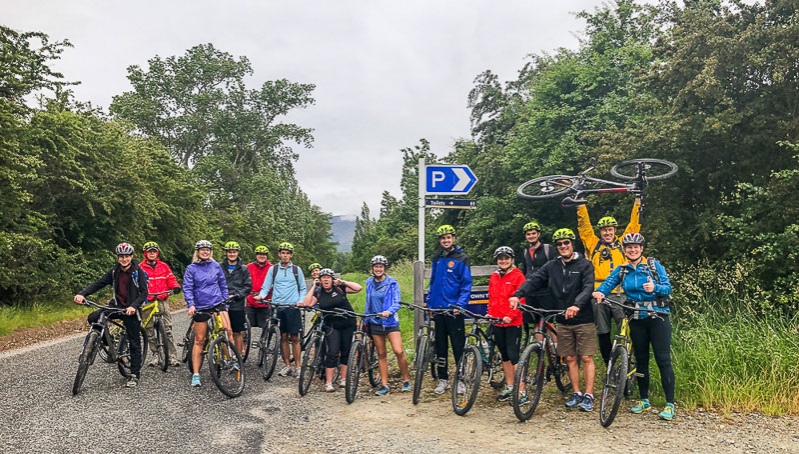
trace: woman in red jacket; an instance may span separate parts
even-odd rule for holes
[[[272,265],[268,258],[269,248],[264,245],[260,245],[255,248],[255,261],[247,265],[251,277],[252,283],[251,293],[246,297],[246,313],[251,327],[259,327],[263,328],[266,324],[266,320],[269,315],[269,303],[271,300],[271,293],[262,301],[258,301],[254,300],[254,296],[258,294],[261,290],[266,276]]]
[[[493,253],[499,269],[490,276],[488,293],[489,297],[488,310],[488,316],[500,318],[504,321],[493,326],[494,340],[502,358],[506,387],[497,398],[498,401],[507,401],[512,395],[516,365],[519,359],[520,342],[523,316],[521,310],[511,308],[509,299],[514,293],[525,281],[525,276],[513,263],[515,254],[512,248],[505,246],[501,246]]]

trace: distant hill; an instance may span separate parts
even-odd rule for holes
[[[332,241],[338,242],[337,251],[340,252],[349,252],[351,251],[354,235],[356,215],[342,215],[340,216],[332,216],[331,221]]]

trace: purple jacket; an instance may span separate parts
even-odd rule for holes
[[[189,308],[193,306],[198,310],[209,309],[228,299],[229,295],[226,280],[220,264],[212,260],[204,260],[206,261],[195,262],[189,265],[186,269],[184,275],[183,289],[186,302]]]

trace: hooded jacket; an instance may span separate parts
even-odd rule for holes
[[[441,249],[433,256],[429,290],[425,300],[429,308],[437,309],[449,309],[451,304],[461,307],[466,306],[470,301],[472,281],[469,259],[460,246],[456,246],[452,251],[446,251]]]
[[[98,280],[90,284],[78,293],[84,297],[92,294],[106,286],[112,285],[113,295],[110,305],[120,307],[133,307],[139,310],[146,298],[148,293],[147,275],[139,266],[137,262],[132,260],[130,265],[131,273],[128,289],[128,298],[127,305],[121,305],[117,300],[116,296],[118,291],[119,277],[119,273],[121,269],[121,265],[117,264],[110,269]]]
[[[252,286],[252,282],[248,267],[242,265],[241,260],[238,258],[233,269],[229,271],[227,260],[220,264],[223,270],[227,284],[229,295],[235,299],[230,305],[230,310],[234,310],[243,311],[245,306],[245,298],[249,295]]]
[[[487,314],[492,317],[501,318],[507,316],[511,318],[510,322],[506,324],[503,323],[495,325],[499,327],[522,326],[523,315],[521,309],[511,309],[510,305],[508,301],[525,281],[525,277],[520,269],[513,267],[507,272],[503,274],[498,270],[491,274],[489,278],[488,293],[488,305]]]
[[[257,262],[253,262],[247,265],[247,267],[251,277],[251,294],[247,296],[246,306],[257,308],[268,308],[269,306],[268,301],[270,301],[272,297],[271,291],[266,297],[265,302],[259,301],[255,301],[253,293],[257,294],[261,291],[265,278],[271,267],[272,263],[267,259],[263,266]]]
[[[366,282],[366,300],[365,313],[372,313],[389,312],[390,316],[386,318],[371,317],[367,318],[367,323],[379,325],[388,328],[399,326],[399,318],[397,312],[399,310],[401,297],[399,283],[392,277],[386,275],[385,279],[379,283],[375,281],[374,276],[369,277]],[[382,297],[382,305],[378,305],[377,301]]]
[[[192,263],[186,269],[184,276],[184,294],[188,309],[194,306],[196,310],[202,310],[209,309],[228,299],[229,295],[225,278],[224,273],[219,263],[211,259]]]
[[[575,317],[567,319],[561,314],[556,317],[558,323],[573,325],[588,323],[594,323],[593,308],[591,302],[591,295],[593,288],[594,269],[592,263],[579,254],[575,252],[572,259],[566,263],[562,258],[549,261],[525,281],[522,285],[514,294],[518,299],[530,292],[544,287],[548,287],[556,305],[555,309],[564,310],[573,305],[580,309]]]
[[[158,300],[167,300],[170,294],[163,293],[174,289],[180,286],[169,266],[163,261],[156,259],[154,266],[150,265],[146,260],[140,263],[140,267],[148,275],[148,294],[158,294]],[[156,297],[148,295],[146,300],[152,302]]]
[[[658,297],[665,297],[671,293],[672,287],[664,267],[656,260],[643,257],[635,267],[628,262],[616,268],[600,287],[596,291],[608,295],[617,285],[621,285],[626,295],[627,300],[636,303],[636,307],[647,307],[659,312],[670,313],[670,307],[660,307],[654,303]],[[642,285],[652,279],[654,286],[653,292],[645,292]],[[646,312],[634,312],[633,319],[642,319],[650,316]],[[653,277],[649,260],[653,260],[657,273],[657,278]],[[627,268],[622,283],[620,276],[622,268]]]

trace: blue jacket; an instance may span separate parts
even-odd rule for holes
[[[267,296],[270,290],[273,290],[272,295],[272,303],[276,305],[293,305],[303,300],[307,290],[303,273],[300,267],[297,268],[297,276],[296,280],[293,270],[293,264],[289,263],[288,267],[284,267],[279,263],[273,265],[267,273],[259,295],[263,298]]]
[[[366,313],[377,313],[386,311],[392,314],[387,318],[383,319],[375,317],[367,317],[367,323],[381,325],[387,328],[395,327],[399,326],[399,318],[397,312],[399,310],[401,297],[399,283],[393,278],[387,275],[381,286],[377,290],[373,275],[366,280]],[[374,297],[378,292],[382,294],[382,306],[377,308]]]
[[[217,262],[211,259],[192,263],[185,269],[183,288],[185,300],[189,308],[193,307],[197,310],[209,309],[228,299],[229,295],[223,270]]]
[[[432,267],[428,293],[425,300],[428,307],[436,309],[448,309],[451,304],[463,307],[467,305],[470,300],[472,281],[468,256],[463,252],[461,246],[456,246],[453,251],[447,252],[440,249],[434,256],[432,260]]]
[[[658,297],[670,295],[672,287],[665,269],[657,260],[654,264],[658,275],[657,279],[652,275],[647,257],[643,257],[635,268],[631,263],[626,263],[614,268],[609,277],[595,290],[607,295],[619,284],[621,269],[627,268],[622,287],[626,295],[627,300],[636,303],[636,307],[649,307],[657,311],[670,313],[669,307],[660,307],[654,304]],[[644,292],[643,287],[650,277],[655,285],[653,292]],[[636,312],[633,318],[638,319],[648,318],[648,314],[644,312]]]

